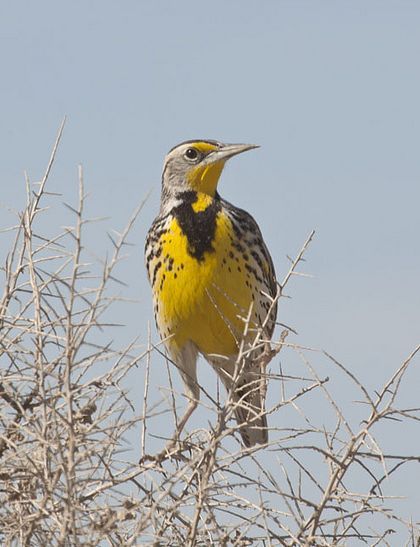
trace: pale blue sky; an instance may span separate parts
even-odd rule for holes
[[[77,163],[84,164],[89,213],[112,218],[94,231],[93,242],[97,250],[105,245],[105,229],[122,227],[135,205],[152,189],[152,194],[130,240],[139,244],[119,274],[129,283],[128,295],[141,301],[123,314],[128,325],[124,337],[144,332],[153,312],[142,259],[144,235],[158,207],[162,161],[167,150],[181,140],[198,137],[259,144],[263,147],[233,160],[226,168],[219,190],[224,197],[253,213],[261,226],[281,278],[287,268],[286,254],[295,254],[313,227],[317,232],[304,269],[316,277],[295,280],[288,290],[294,297],[281,305],[279,319],[296,327],[301,344],[325,348],[355,372],[371,388],[378,387],[420,340],[419,241],[420,170],[420,3],[415,1],[278,1],[216,0],[209,2],[74,0],[68,3],[42,0],[35,2],[2,2],[0,9],[0,131],[2,202],[18,208],[24,194],[23,172],[26,168],[32,181],[41,178],[55,134],[64,114],[69,118],[49,188],[71,199],[76,195]],[[419,375],[412,374],[412,397],[418,393]],[[7,225],[11,217],[2,215],[1,226]],[[411,448],[420,452],[418,437]],[[60,211],[50,219],[60,221]],[[0,241],[2,257],[6,246]]]

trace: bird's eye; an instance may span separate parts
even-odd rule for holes
[[[194,148],[189,148],[185,151],[185,155],[184,153],[185,158],[191,161],[197,160],[198,156],[199,156],[198,151]]]

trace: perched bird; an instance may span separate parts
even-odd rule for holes
[[[197,382],[196,365],[198,355],[202,354],[218,374],[235,404],[234,412],[244,444],[249,447],[257,443],[266,443],[269,438],[264,407],[265,389],[264,369],[258,361],[273,333],[277,311],[276,293],[277,287],[273,263],[258,226],[250,214],[221,198],[217,190],[219,179],[226,161],[233,156],[257,147],[244,144],[225,144],[211,140],[190,140],[176,146],[170,150],[165,159],[162,180],[161,208],[148,233],[145,249],[146,266],[153,293],[154,309],[157,326],[171,358],[181,373],[189,403],[185,413],[179,422],[177,430],[178,436],[198,404],[200,389]]]

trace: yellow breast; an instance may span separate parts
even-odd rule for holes
[[[176,218],[172,219],[161,239],[162,251],[160,255],[161,266],[157,272],[153,288],[158,326],[163,337],[171,337],[168,344],[174,349],[181,349],[186,342],[190,340],[194,342],[202,353],[230,356],[236,354],[244,329],[245,321],[253,299],[253,287],[243,256],[237,252],[232,244],[234,240],[234,233],[230,219],[222,210],[217,213],[215,232],[211,250],[205,252],[200,261],[188,252],[188,239],[182,231]]]

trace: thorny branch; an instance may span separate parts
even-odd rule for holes
[[[4,231],[3,237],[13,236],[3,269],[4,289],[0,304],[0,542],[5,545],[237,545],[393,545],[397,544],[420,545],[419,525],[401,510],[392,483],[420,462],[420,454],[380,449],[385,431],[398,421],[398,428],[418,426],[420,418],[418,405],[402,398],[407,372],[413,368],[420,347],[416,348],[383,386],[371,392],[353,370],[327,353],[304,347],[297,339],[290,341],[295,332],[286,325],[270,348],[261,328],[254,343],[266,349],[261,367],[267,391],[267,413],[271,427],[269,445],[244,449],[239,440],[238,427],[233,419],[234,401],[205,384],[201,388],[203,399],[197,418],[204,427],[193,430],[162,460],[138,464],[138,449],[158,452],[173,427],[178,399],[175,376],[158,400],[155,372],[165,370],[164,353],[147,330],[125,347],[119,345],[111,310],[123,299],[114,295],[115,282],[122,286],[116,272],[141,205],[120,234],[111,238],[112,254],[105,262],[92,262],[84,243],[90,220],[85,217],[88,206],[80,167],[78,203],[65,205],[68,213],[74,216],[74,224],[55,233],[40,232],[39,221],[57,197],[46,190],[64,127],[62,123],[45,173],[35,192],[27,180],[27,203],[12,231]],[[273,304],[281,303],[291,279],[308,275],[298,271],[314,235],[312,231],[284,276]],[[356,419],[334,380],[343,375],[347,391],[364,412],[362,420]],[[329,365],[328,377],[317,371]],[[144,379],[144,386],[139,388],[139,373]],[[283,363],[277,362],[280,348]]]

